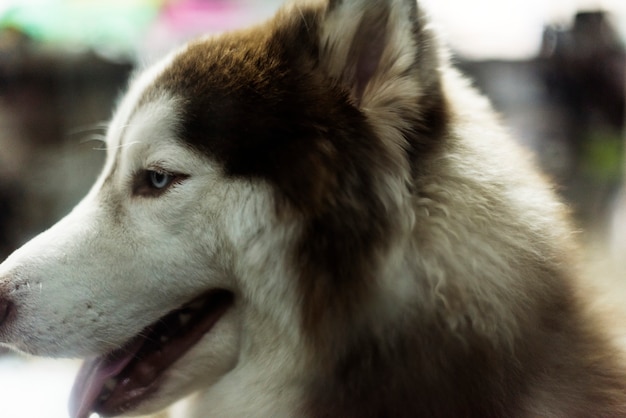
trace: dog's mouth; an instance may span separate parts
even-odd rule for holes
[[[213,290],[175,310],[148,327],[124,346],[104,356],[85,361],[79,372],[72,389],[70,401],[70,416],[74,418],[87,418],[93,412],[106,416],[114,416],[132,410],[158,388],[160,378],[165,370],[181,357],[210,330],[228,308],[233,304],[234,298],[233,293],[222,290]]]

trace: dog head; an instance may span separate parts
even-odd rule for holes
[[[300,393],[309,378],[303,371],[313,362],[320,367],[344,349],[342,341],[379,316],[393,314],[397,301],[407,297],[406,285],[381,281],[399,260],[393,242],[404,242],[414,220],[409,208],[411,177],[420,170],[413,157],[432,153],[438,147],[447,112],[440,89],[438,50],[414,0],[332,0],[319,2],[299,2],[284,7],[273,20],[252,29],[198,40],[183,47],[135,78],[111,122],[106,138],[107,160],[101,175],[87,196],[65,218],[14,253],[0,268],[0,340],[14,348],[35,355],[88,358],[74,387],[73,416],[86,417],[92,410],[107,415],[152,412],[204,386],[216,416],[244,414],[275,416],[304,406]],[[387,299],[372,296],[388,292]]]

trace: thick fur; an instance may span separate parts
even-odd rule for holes
[[[90,193],[67,217],[20,249],[0,266],[0,301],[12,307],[0,328],[0,340],[17,349],[37,355],[91,357],[119,348],[148,325],[203,292],[216,288],[232,291],[236,301],[210,332],[166,372],[155,394],[129,413],[152,413],[189,394],[186,414],[191,417],[401,417],[405,416],[548,417],[626,416],[626,377],[623,354],[617,350],[602,322],[591,314],[580,286],[574,238],[562,207],[524,154],[513,144],[486,102],[452,69],[420,6],[409,0],[334,0],[296,3],[284,7],[274,19],[256,28],[195,41],[135,78],[112,120],[107,137],[107,164]],[[145,183],[146,169],[177,174],[177,181],[164,192]]]

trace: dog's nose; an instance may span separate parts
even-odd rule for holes
[[[0,296],[0,327],[2,327],[8,319],[11,312],[13,308],[13,303],[9,300]]]

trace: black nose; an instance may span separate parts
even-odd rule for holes
[[[13,309],[13,303],[7,299],[0,296],[0,327],[2,327],[7,322],[11,312]]]

